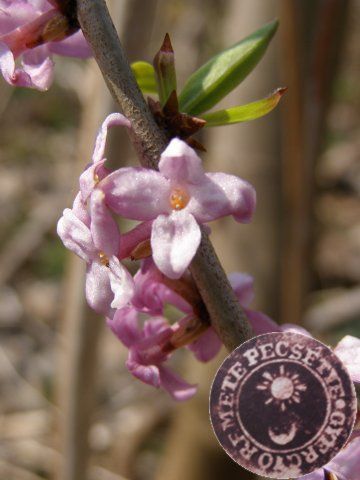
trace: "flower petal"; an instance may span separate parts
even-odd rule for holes
[[[185,183],[196,184],[202,181],[204,177],[204,172],[201,160],[193,149],[183,141],[177,138],[173,138],[161,156],[159,163],[159,171],[166,177],[178,183]]]
[[[165,318],[160,316],[156,317],[152,317],[151,319],[144,322],[144,326],[143,330],[145,337],[151,337],[159,335],[160,333],[166,331],[164,330],[169,331],[168,335],[172,335],[172,330],[170,333],[170,329],[169,324]]]
[[[105,204],[105,196],[103,192],[99,190],[94,190],[90,198],[90,212],[91,222],[90,229],[94,244],[98,251],[105,253],[108,257],[118,254],[120,242],[120,235],[118,226]]]
[[[69,209],[65,209],[62,216],[58,222],[57,227],[57,232],[65,246],[87,262],[91,262],[96,256],[96,252],[89,228],[75,215],[73,211]]]
[[[134,294],[134,285],[133,278],[124,266],[123,267],[117,257],[113,256],[109,260],[109,272],[110,284],[114,297],[111,303],[111,308],[121,308],[128,304],[131,300]]]
[[[103,160],[93,163],[88,164],[85,169],[80,176],[79,180],[79,184],[82,197],[85,203],[99,182],[101,180],[107,176],[111,172],[104,165],[107,159],[103,159]]]
[[[103,160],[104,156],[108,130],[110,127],[118,125],[119,126],[126,126],[127,128],[131,128],[131,124],[129,120],[123,115],[119,113],[113,113],[108,115],[102,124],[97,135],[94,151],[92,159],[93,163],[96,163]]]
[[[298,325],[289,323],[285,323],[281,325],[279,325],[281,331],[286,332],[292,332],[301,334],[307,336],[312,337],[312,335],[304,328]]]
[[[92,56],[92,51],[89,45],[85,39],[81,31],[79,31],[67,38],[61,41],[57,42],[51,42],[49,45],[49,49],[52,53],[63,56],[80,58],[84,59],[88,58]]]
[[[235,272],[228,275],[228,277],[231,285],[241,305],[246,307],[253,301],[254,297],[254,280],[252,276],[245,273]]]
[[[72,210],[76,217],[83,223],[88,227],[90,227],[90,221],[91,221],[89,213],[85,204],[82,199],[81,192],[80,193],[79,191],[74,200]]]
[[[143,338],[143,334],[139,327],[138,322],[138,314],[134,308],[130,307],[124,307],[123,309],[118,309],[112,319],[107,318],[107,324],[120,341],[127,347],[129,348],[138,342]]]
[[[132,347],[129,351],[129,355],[126,362],[126,366],[131,373],[137,378],[143,382],[152,386],[159,388],[161,383],[160,376],[159,367],[155,365],[143,365],[139,360],[137,352]]]
[[[197,389],[197,385],[192,385],[186,382],[180,377],[168,368],[162,365],[159,366],[160,380],[161,385],[176,401],[184,401],[189,399],[196,393]]]
[[[338,453],[331,461],[328,465],[324,466],[330,471],[333,471],[339,478],[339,480],[343,478],[349,480],[357,479],[360,471],[360,438],[358,437],[353,440],[347,444],[345,448]]]
[[[85,289],[86,297],[89,306],[99,314],[103,314],[111,318],[112,318],[116,311],[111,308],[111,303],[113,300],[114,295],[110,285],[109,268],[94,260],[87,268]]]
[[[35,7],[28,2],[24,2],[23,0],[1,0],[0,5],[0,31],[2,36],[22,25],[35,19],[38,14]]]
[[[244,308],[245,312],[250,322],[255,334],[258,335],[271,332],[277,332],[281,331],[279,325],[262,312],[252,310]]]
[[[348,370],[351,378],[355,382],[360,383],[360,339],[349,335],[347,335],[341,340],[335,348],[334,352],[340,359],[344,364]]]
[[[188,347],[194,354],[197,359],[202,362],[207,362],[213,359],[219,352],[222,346],[222,343],[214,329],[210,326],[197,340],[188,345]]]
[[[116,213],[130,219],[139,220],[151,220],[161,213],[166,213],[170,211],[170,184],[158,171],[137,167],[138,168],[128,167],[113,172],[100,182],[99,186],[105,193],[107,205]]]
[[[310,474],[299,477],[297,480],[324,480],[324,469],[335,474],[338,480],[357,480],[360,469],[360,438],[356,438],[348,443],[331,461],[322,468],[316,470]]]
[[[41,46],[25,52],[22,58],[23,70],[31,79],[32,87],[42,91],[46,91],[52,83],[54,74],[54,63],[50,58],[47,46]]]
[[[233,215],[236,220],[243,223],[249,223],[255,210],[256,198],[256,194],[254,188],[247,182],[235,176],[219,172],[217,173],[206,173],[206,180],[195,187],[189,187],[189,193],[191,198],[187,206],[187,210],[192,213],[199,222],[208,222],[227,215]]]
[[[153,259],[160,271],[170,278],[180,278],[192,260],[197,250],[201,240],[201,231],[196,221],[192,215],[184,211],[174,211],[170,216],[160,215],[153,223],[151,242],[153,255]]]
[[[133,251],[140,243],[150,239],[152,225],[152,221],[147,221],[136,225],[134,228],[127,232],[122,234],[121,239],[119,255],[119,258],[126,258],[130,256]]]

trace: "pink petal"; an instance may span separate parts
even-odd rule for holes
[[[49,50],[53,53],[59,55],[70,57],[75,57],[84,59],[88,58],[92,56],[92,51],[89,45],[85,39],[81,31],[79,31],[64,40],[57,42],[51,42],[49,45]]]
[[[166,177],[177,183],[187,183],[196,184],[202,181],[204,177],[204,171],[202,166],[202,162],[194,150],[183,141],[177,138],[173,138],[161,156],[159,163],[159,171]]]
[[[332,471],[341,478],[341,476],[348,480],[353,480],[357,479],[360,471],[360,438],[356,438],[347,444],[345,448],[339,452],[325,468],[328,468],[328,470]]]
[[[164,286],[160,285],[158,281],[152,278],[152,276],[139,270],[134,277],[135,287],[135,294],[132,303],[134,307],[143,312],[153,315],[157,315],[162,313],[164,305],[161,295],[161,291]]]
[[[160,271],[170,278],[180,278],[192,260],[197,250],[201,240],[201,231],[196,221],[193,216],[183,210],[181,211],[173,211],[170,216],[160,215],[153,223],[151,239],[151,243],[153,255],[153,259]]]
[[[145,337],[152,337],[159,334],[165,330],[169,330],[169,324],[165,318],[160,316],[156,317],[152,317],[151,319],[144,322],[144,328],[143,330]]]
[[[208,222],[224,216],[233,215],[236,220],[243,223],[249,223],[255,210],[256,198],[256,194],[254,188],[247,182],[235,176],[219,172],[217,173],[208,173],[204,176],[207,178],[196,187],[189,187],[189,191],[191,199],[187,206],[187,210],[192,213],[199,222]]]
[[[128,304],[131,300],[134,294],[134,283],[132,277],[125,267],[121,265],[121,264],[117,257],[113,256],[109,260],[109,276],[111,289],[114,295],[114,297],[111,303],[111,308],[121,308]]]
[[[108,131],[109,128],[116,125],[120,126],[124,126],[131,129],[131,124],[129,120],[123,115],[119,113],[113,113],[108,115],[102,124],[97,135],[94,151],[92,159],[93,163],[96,163],[104,159],[105,150]]]
[[[15,62],[14,57],[12,53],[6,44],[0,41],[0,69],[2,74],[4,78],[8,83],[12,84],[15,79],[14,77],[15,67]]]
[[[335,474],[339,480],[357,480],[360,469],[360,438],[357,438],[347,444],[347,446],[340,451],[331,461],[322,468],[317,470],[310,474],[298,478],[297,480],[324,480],[324,469]]]
[[[90,198],[90,208],[91,224],[90,229],[94,244],[98,251],[105,253],[107,257],[118,254],[120,242],[120,235],[118,226],[105,204],[105,196],[103,192],[99,190],[94,190]]]
[[[156,267],[150,258],[142,263],[142,267],[134,276],[135,288],[135,294],[132,300],[133,306],[139,310],[154,315],[162,314],[165,304],[170,304],[184,312],[191,312],[192,310],[189,304],[179,295],[162,283],[163,275]]]
[[[9,1],[5,0],[0,0],[0,31],[2,35],[3,35],[13,30],[22,25],[35,19],[38,15],[35,6],[30,3],[23,0],[13,0]]]
[[[152,221],[147,221],[139,224],[131,230],[125,233],[121,237],[121,241],[119,255],[120,258],[127,258],[140,243],[146,240],[149,240],[151,235]]]
[[[104,191],[106,198],[106,202],[111,209],[118,214],[130,219],[139,220],[151,220],[161,213],[167,213],[170,209],[169,196],[170,198],[170,188],[169,183],[159,172],[152,170],[139,167],[135,168],[130,167],[126,168],[122,168],[112,173],[100,182],[99,187]]]
[[[275,332],[280,332],[280,326],[262,312],[250,310],[245,308],[245,312],[247,316],[256,335],[260,335],[264,333]]]
[[[139,361],[137,351],[131,348],[129,351],[129,355],[126,362],[126,366],[131,373],[137,378],[143,382],[152,386],[159,388],[161,383],[160,376],[159,367],[155,365],[144,365]]]
[[[58,222],[57,227],[57,232],[66,247],[72,251],[81,258],[88,262],[92,261],[96,256],[96,252],[89,228],[78,218],[76,216],[73,211],[69,209],[65,209],[62,216]]]
[[[353,381],[359,383],[360,381],[360,339],[349,335],[347,335],[341,340],[335,348],[334,352],[340,359],[344,364],[348,370],[349,374]]]
[[[72,210],[76,217],[83,223],[88,227],[90,227],[90,216],[86,206],[82,199],[81,194],[82,193],[78,192],[74,200]]]
[[[188,347],[194,354],[197,359],[202,362],[207,362],[213,359],[219,352],[222,346],[222,343],[219,338],[215,331],[212,327],[209,327],[196,341],[188,345]]]
[[[323,468],[320,468],[311,473],[297,478],[296,480],[325,480]],[[343,480],[339,478],[338,480]]]
[[[6,82],[13,86],[30,87],[30,88],[34,87],[34,86],[30,77],[25,71],[19,68],[16,68],[15,63],[14,56],[5,43],[0,42],[0,71],[4,78]]]
[[[129,348],[138,342],[143,338],[143,332],[139,329],[138,320],[138,314],[134,308],[130,307],[125,307],[121,309],[118,309],[112,319],[107,318],[107,324],[113,332],[125,346]]]
[[[80,174],[79,182],[81,194],[84,202],[86,202],[88,198],[96,187],[100,180],[106,177],[111,171],[104,166],[106,159],[102,160],[95,163],[89,163],[81,175]]]
[[[116,311],[111,309],[111,305],[114,295],[110,285],[109,272],[109,268],[96,261],[94,261],[87,267],[85,291],[87,301],[90,307],[98,313],[112,318],[115,312]]]
[[[287,331],[302,334],[306,336],[312,337],[312,336],[307,330],[302,327],[298,325],[287,323],[285,323],[279,326],[281,331],[285,332]]]
[[[44,45],[28,51],[23,54],[22,61],[24,72],[28,74],[31,79],[33,88],[43,91],[47,90],[53,81],[54,71],[54,63],[50,58],[48,49],[46,45]]]
[[[184,401],[189,399],[196,393],[197,389],[197,385],[191,385],[182,379],[168,368],[162,365],[159,366],[160,380],[161,385],[176,401]]]
[[[245,273],[235,272],[228,275],[228,277],[231,285],[241,305],[246,307],[253,301],[254,297],[254,280],[252,276]]]

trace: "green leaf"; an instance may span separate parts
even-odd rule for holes
[[[131,68],[134,74],[139,87],[143,94],[156,94],[158,93],[157,89],[157,85],[155,77],[155,72],[153,67],[150,63],[143,61],[138,61],[131,64]]]
[[[278,26],[278,20],[267,24],[252,34],[233,46],[225,50],[212,58],[189,77],[179,97],[180,111],[193,115],[197,115],[210,109],[238,85],[252,71],[263,55]]]
[[[287,88],[279,88],[266,98],[247,104],[213,112],[199,116],[208,123],[204,126],[210,127],[233,124],[253,120],[261,117],[272,111],[278,104],[282,95],[286,92]]]

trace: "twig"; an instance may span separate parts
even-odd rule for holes
[[[77,5],[78,18],[83,32],[93,50],[95,58],[101,70],[105,80],[114,98],[124,113],[132,121],[132,140],[139,155],[141,163],[147,167],[156,168],[159,157],[167,143],[167,138],[154,121],[135,80],[111,19],[104,0],[78,0]],[[190,269],[202,297],[208,310],[211,320],[225,346],[231,350],[251,336],[251,328],[238,302],[206,233],[203,232],[201,244]]]

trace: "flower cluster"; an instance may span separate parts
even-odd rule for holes
[[[47,90],[53,79],[54,64],[52,58],[52,54],[83,58],[91,56],[91,51],[81,32],[71,22],[57,7],[55,2],[43,0],[0,0],[0,70],[5,80],[11,85],[34,88],[40,90]],[[16,64],[17,59],[21,60],[21,65]]]
[[[80,188],[71,209],[67,208],[58,223],[58,233],[65,246],[82,258],[87,263],[86,284],[86,299],[94,310],[106,316],[108,325],[129,350],[127,366],[133,375],[156,387],[162,386],[176,399],[189,398],[196,389],[182,380],[165,364],[175,349],[186,345],[200,361],[208,361],[216,355],[222,344],[206,319],[200,317],[201,300],[188,270],[189,265],[197,250],[201,237],[200,225],[230,214],[239,222],[249,222],[255,207],[255,192],[251,185],[237,177],[221,173],[205,173],[200,158],[184,141],[174,138],[161,156],[158,171],[142,168],[127,167],[110,172],[105,166],[104,154],[108,129],[115,124],[131,128],[129,121],[121,114],[114,113],[108,116],[99,131],[92,160],[80,177]],[[233,274],[229,279],[241,304],[245,307],[256,334],[273,329],[277,326],[265,315],[247,308],[253,297],[252,278],[243,274]],[[113,213],[140,222],[135,228],[121,235]],[[120,261],[128,257],[142,259],[141,268],[133,278]],[[167,304],[177,308],[179,320],[172,324],[164,317],[164,308]]]
[[[196,385],[189,384],[172,370],[169,360],[174,351],[185,345],[199,361],[206,362],[215,357],[221,348],[221,341],[206,319],[201,318],[201,300],[188,269],[189,265],[197,250],[201,238],[200,225],[227,215],[231,215],[239,222],[249,222],[255,207],[255,193],[251,185],[234,176],[221,173],[205,173],[200,158],[187,144],[175,137],[162,154],[159,164],[159,171],[129,167],[111,171],[106,168],[104,155],[108,130],[113,124],[131,128],[130,122],[121,114],[115,113],[107,117],[99,131],[92,160],[80,177],[80,188],[71,209],[66,209],[58,223],[58,232],[65,246],[84,259],[87,265],[86,282],[86,298],[91,308],[106,316],[108,326],[128,350],[126,366],[135,377],[148,384],[165,390],[176,400],[186,400],[196,392]],[[309,335],[304,329],[290,324],[279,326],[264,314],[248,308],[254,298],[253,280],[248,274],[234,273],[228,276],[230,283],[256,334],[278,331],[293,331]],[[359,431],[355,429],[350,442],[328,465],[298,480],[322,480],[330,472],[341,480],[348,480],[359,467]],[[334,350],[346,366],[353,381],[360,382],[360,340],[349,336],[343,339]],[[141,222],[130,231],[121,234],[113,213]],[[121,263],[126,258],[141,259],[140,269],[133,277]],[[169,305],[176,309],[177,319],[171,323],[166,317],[165,310]]]

